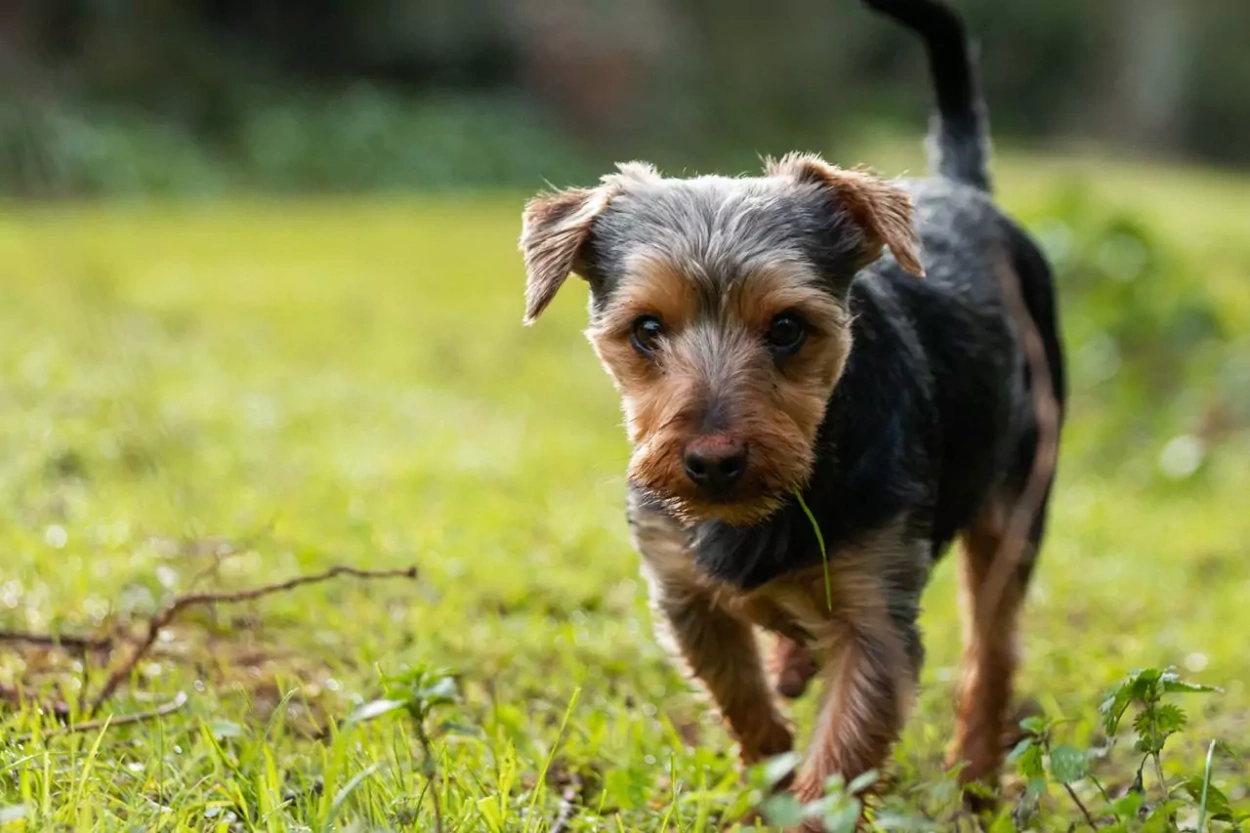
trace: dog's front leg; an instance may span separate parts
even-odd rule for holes
[[[822,673],[825,689],[813,738],[807,757],[793,787],[795,793],[804,803],[816,800],[824,794],[828,777],[839,773],[847,782],[870,770],[880,771],[901,731],[914,688],[902,641],[888,622],[847,620],[833,623],[822,636],[820,654],[828,658]]]
[[[733,615],[717,604],[712,593],[705,590],[661,580],[653,583],[652,604],[657,617],[656,626],[661,638],[666,637],[689,671],[709,693],[740,747],[741,760],[747,765],[790,750],[793,742],[792,734],[774,699],[772,688],[766,676],[754,629],[749,623]]]
[[[655,629],[662,644],[669,648],[708,692],[739,745],[742,761],[748,765],[792,749],[792,732],[778,708],[766,674],[753,625],[726,609],[718,600],[718,592],[697,569],[687,548],[685,531],[668,516],[631,502],[629,518],[633,543],[643,558],[643,572],[648,581]]]
[[[902,545],[849,555],[831,565],[828,596],[821,575],[794,585],[779,599],[802,617],[815,638],[811,646],[821,665],[824,690],[812,741],[792,789],[801,802],[811,803],[824,795],[829,777],[838,774],[848,782],[871,769],[881,772],[902,729],[912,701],[922,655],[916,623],[919,593],[926,570],[906,554],[919,548]],[[808,829],[823,829],[815,821]]]

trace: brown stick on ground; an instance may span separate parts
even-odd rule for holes
[[[59,647],[81,652],[86,651],[109,651],[113,646],[114,642],[113,638],[108,636],[98,637],[52,634],[44,634],[21,631],[0,630],[0,643],[12,643],[25,644],[38,647]]]
[[[47,712],[61,719],[67,718],[71,711],[70,706],[62,700],[42,700],[21,688],[0,683],[0,702],[9,703],[17,707],[26,703],[35,704],[41,707]]]
[[[157,719],[177,711],[186,705],[188,699],[186,693],[179,691],[173,699],[151,710],[83,722],[62,727],[41,733],[40,737],[44,739],[66,734],[98,730]],[[30,741],[34,736],[32,732],[15,738],[20,742]]]
[[[161,630],[170,624],[179,614],[191,607],[244,602],[293,589],[300,586],[322,582],[341,576],[349,576],[364,579],[399,578],[416,579],[417,567],[382,570],[365,570],[344,566],[336,566],[322,573],[296,577],[282,582],[234,592],[200,592],[177,597],[148,620],[143,638],[136,643],[124,660],[116,663],[101,689],[90,701],[86,713],[93,716],[131,673],[138,662],[150,650]]]

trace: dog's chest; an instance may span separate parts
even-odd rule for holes
[[[838,606],[837,599],[826,598],[821,568],[802,569],[747,591],[721,580],[700,566],[689,549],[687,531],[661,513],[647,512],[631,516],[631,529],[634,545],[642,557],[644,572],[654,591],[671,596],[695,594],[709,596],[717,606],[763,629],[780,634],[804,644],[809,643],[825,630]]]
[[[818,570],[814,577],[809,569],[801,572],[775,581],[749,592],[743,592],[730,589],[721,591],[722,604],[737,616],[759,627],[806,645],[818,640],[827,630],[839,605],[838,600],[824,597]]]
[[[931,565],[927,540],[906,535],[906,516],[900,516],[853,543],[829,552],[827,562],[793,569],[750,590],[721,579],[701,566],[690,547],[689,531],[662,512],[642,511],[630,513],[632,539],[644,562],[644,571],[656,600],[702,599],[740,619],[803,644],[826,647],[842,625],[855,622],[864,628],[889,621],[889,610],[916,607]]]

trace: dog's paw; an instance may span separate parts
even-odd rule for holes
[[[776,692],[789,699],[796,699],[804,693],[808,684],[818,670],[818,665],[809,651],[797,642],[785,637],[778,637],[771,654],[769,662],[769,671]]]
[[[1036,699],[1030,697],[1020,701],[1007,719],[1001,741],[1003,749],[1010,751],[1028,734],[1019,724],[1028,717],[1044,715],[1044,709]]]

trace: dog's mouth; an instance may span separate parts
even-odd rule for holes
[[[750,527],[764,522],[782,506],[787,492],[760,488],[742,488],[730,493],[705,493],[696,491],[676,493],[650,487],[646,484],[634,482],[633,486],[641,491],[651,500],[661,505],[671,514],[685,524],[692,525],[716,521],[735,527]]]

